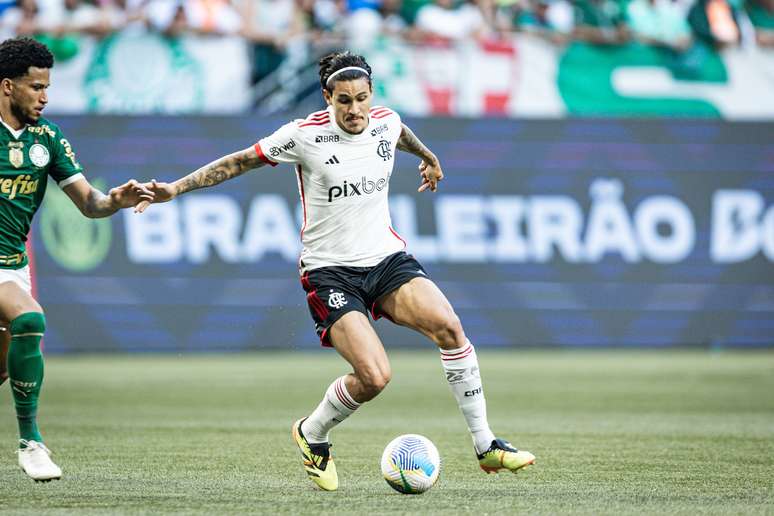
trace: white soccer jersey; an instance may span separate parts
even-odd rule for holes
[[[306,118],[293,121],[283,126],[274,133],[255,144],[255,148],[262,160],[273,166],[279,163],[295,163],[304,219],[301,234],[303,249],[300,262],[301,272],[327,266],[374,266],[386,257],[405,248],[405,243],[392,227],[388,204],[389,181],[393,168],[397,142],[402,132],[400,116],[388,108],[375,107],[370,110],[368,127],[358,135],[349,134],[339,127],[331,108],[313,113]]]

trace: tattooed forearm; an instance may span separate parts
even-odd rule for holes
[[[109,216],[118,211],[119,207],[114,205],[110,197],[95,188],[91,188],[85,203],[83,206],[82,212],[89,218],[100,218]]]
[[[411,153],[425,160],[428,164],[435,165],[437,164],[437,158],[419,139],[405,124],[402,124],[402,132],[397,143],[397,149]]]
[[[227,180],[238,176],[249,170],[262,166],[263,164],[252,149],[247,149],[242,151],[236,152],[223,157],[203,167],[180,179],[175,182],[176,190],[177,195],[196,189],[213,186]]]

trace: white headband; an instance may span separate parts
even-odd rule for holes
[[[332,79],[337,75],[343,72],[351,70],[355,70],[363,72],[366,76],[370,76],[368,72],[363,68],[355,66],[348,66],[350,67],[345,67],[338,70],[334,72],[330,75],[326,81],[326,85],[329,85]]]

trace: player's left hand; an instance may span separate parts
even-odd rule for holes
[[[143,213],[152,203],[162,203],[170,201],[178,195],[176,185],[171,183],[159,182],[152,178],[151,182],[145,183],[144,186],[152,191],[154,198],[153,200],[144,200],[138,203],[135,207],[134,213]]]
[[[117,187],[111,189],[108,193],[114,206],[121,208],[133,207],[143,201],[147,201],[152,202],[154,198],[154,193],[142,184],[133,179],[126,183]]]
[[[436,158],[434,165],[424,160],[419,164],[419,171],[423,181],[418,189],[418,192],[422,192],[429,188],[432,192],[436,192],[437,188],[437,183],[442,180],[444,176],[439,162]]]

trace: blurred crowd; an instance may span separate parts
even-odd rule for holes
[[[409,42],[445,44],[470,39],[493,41],[522,31],[544,37],[559,45],[572,41],[584,41],[600,45],[623,45],[634,41],[680,53],[698,43],[718,48],[740,45],[774,47],[774,0],[383,0],[0,0],[0,27],[3,39],[15,35],[33,35],[54,47],[56,56],[66,56],[73,39],[83,34],[100,37],[128,28],[154,31],[172,37],[185,34],[244,37],[254,48],[254,80],[259,80],[278,67],[294,43],[324,47],[347,45],[362,48],[385,36],[401,38]]]

